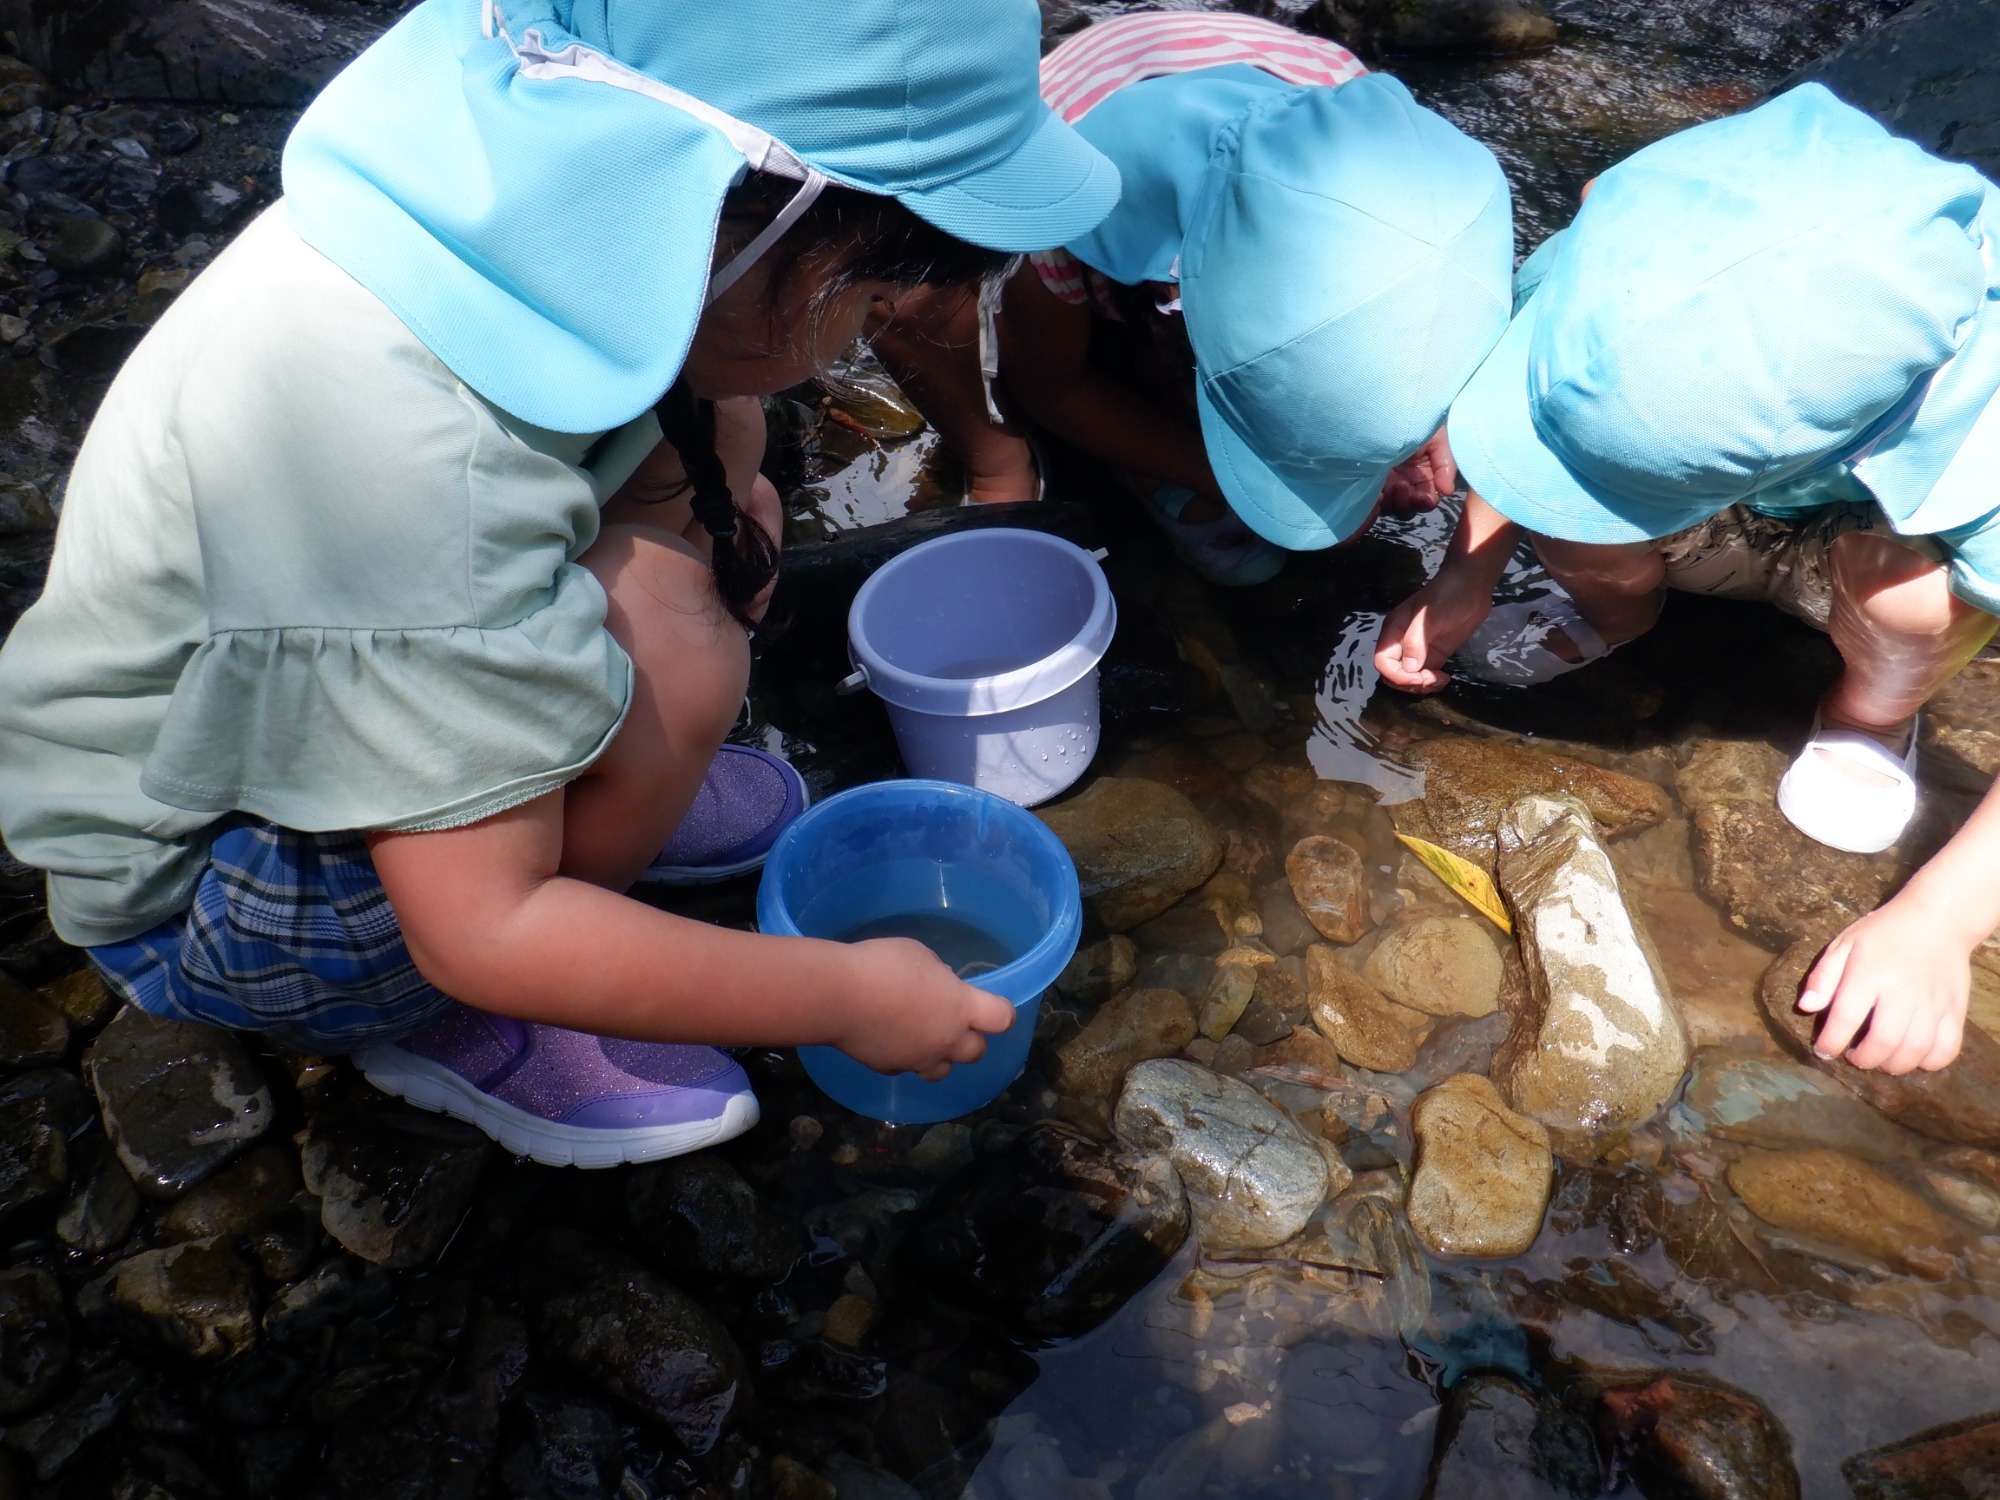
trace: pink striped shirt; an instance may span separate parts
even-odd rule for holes
[[[1248,64],[1294,85],[1337,86],[1367,72],[1359,58],[1337,43],[1305,35],[1277,23],[1248,16],[1200,11],[1145,11],[1098,22],[1060,44],[1041,61],[1040,87],[1044,100],[1061,119],[1073,124],[1114,91],[1139,80],[1236,63]],[[1060,300],[1075,305],[1096,304],[1099,312],[1116,318],[1100,275],[1062,249],[1032,253],[1028,258],[1044,285]]]

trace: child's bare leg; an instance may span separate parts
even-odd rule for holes
[[[747,635],[722,608],[707,561],[686,540],[649,526],[621,525],[608,528],[581,558],[609,596],[606,627],[633,661],[634,681],[630,711],[611,744],[585,775],[565,789],[561,873],[622,892],[644,871],[679,826],[743,703],[750,665]]]
[[[1657,544],[1584,544],[1536,536],[1533,542],[1543,565],[1574,601],[1577,610],[1609,646],[1616,646],[1646,633],[1658,618],[1667,572]],[[1573,643],[1557,631],[1546,643],[1550,649],[1570,660],[1582,660]]]
[[[993,425],[988,412],[980,367],[977,293],[963,288],[923,288],[898,298],[895,315],[872,339],[872,348],[901,387],[966,467],[972,500],[980,503],[1036,499],[1040,485],[1026,440],[1010,427]]]
[[[1846,669],[1820,704],[1823,722],[1870,732],[1899,753],[1905,748],[1909,719],[1986,644],[2000,621],[1950,593],[1947,567],[1879,533],[1851,533],[1838,537],[1828,549],[1833,591],[1828,630]]]

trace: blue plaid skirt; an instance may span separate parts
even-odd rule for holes
[[[361,834],[299,832],[247,819],[218,836],[189,911],[133,939],[87,950],[111,988],[129,1003],[159,1016],[266,1034],[286,1045],[316,1052],[342,1052],[412,1033],[443,1014],[452,1002],[416,971]]]

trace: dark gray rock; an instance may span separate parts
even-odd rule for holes
[[[1188,1231],[1188,1206],[1178,1176],[1166,1159],[1098,1143],[1067,1127],[1046,1121],[1030,1128],[975,1172],[952,1183],[925,1211],[904,1245],[908,1268],[951,1299],[982,1309],[1025,1338],[1073,1338],[1097,1326],[1154,1278],[1180,1248]]]
[[[57,1216],[55,1227],[58,1238],[72,1249],[87,1255],[101,1254],[122,1244],[131,1231],[139,1210],[139,1198],[131,1180],[105,1136],[92,1135],[73,1147],[73,1191]]]
[[[744,1391],[745,1373],[742,1357],[727,1330],[694,1300],[632,1260],[571,1230],[550,1230],[536,1236],[523,1251],[519,1276],[534,1346],[541,1357],[666,1428],[693,1452],[704,1453],[716,1443]]]
[[[245,1233],[289,1204],[300,1187],[298,1166],[290,1146],[267,1142],[178,1200],[161,1219],[160,1232],[169,1241],[181,1241]]]
[[[765,1204],[734,1168],[715,1155],[706,1153],[635,1168],[627,1179],[626,1212],[644,1253],[667,1272],[695,1272],[767,1282],[781,1280],[803,1249],[795,1226]]]
[[[1536,0],[1322,0],[1307,17],[1308,25],[1370,54],[1434,54],[1512,55],[1552,47],[1558,38],[1557,24]]]
[[[1543,1401],[1515,1381],[1501,1376],[1477,1375],[1462,1379],[1452,1388],[1442,1420],[1425,1500],[1449,1500],[1476,1496],[1483,1500],[1587,1500],[1600,1494],[1603,1476],[1594,1438],[1587,1424],[1553,1402]]]
[[[66,1190],[70,1173],[70,1138],[86,1126],[92,1115],[89,1098],[71,1074],[50,1069],[25,1073],[0,1089],[0,1222],[49,1204]]]
[[[69,1023],[60,1010],[37,993],[0,974],[0,1070],[11,1071],[59,1063],[68,1051]]]
[[[63,1471],[79,1452],[109,1431],[143,1383],[139,1372],[130,1364],[117,1364],[85,1378],[71,1393],[53,1407],[6,1429],[5,1446],[25,1459],[37,1479],[45,1483]]]
[[[499,1479],[510,1500],[607,1500],[617,1491],[624,1468],[624,1444],[618,1421],[603,1407],[549,1394],[535,1392],[521,1403],[526,1419],[521,1444],[502,1456]]]
[[[44,244],[49,263],[59,270],[75,275],[97,275],[115,270],[123,261],[125,252],[124,238],[115,227],[96,215],[71,213],[50,216]]]
[[[158,1018],[129,1007],[112,1020],[85,1055],[84,1072],[102,1110],[106,1127],[123,1164],[142,1194],[158,1198],[176,1198],[244,1152],[269,1129],[274,1117],[271,1093],[256,1062],[240,1038],[218,1029]]]
[[[393,1286],[385,1271],[341,1258],[325,1262],[310,1273],[281,1287],[264,1312],[262,1325],[267,1335],[276,1343],[297,1342],[354,1313],[378,1310],[393,1298]]]
[[[123,1261],[98,1284],[126,1335],[132,1342],[174,1362],[205,1364],[223,1361],[248,1349],[256,1340],[257,1324],[251,1268],[227,1241],[217,1238],[144,1251]]]
[[[469,1207],[492,1146],[487,1136],[467,1124],[411,1109],[389,1099],[366,1099],[311,1118],[301,1153],[306,1187],[321,1199],[322,1226],[342,1245],[365,1260],[396,1269],[419,1265],[441,1249]]]
[[[1976,166],[1989,177],[2000,178],[2000,50],[1989,44],[2000,31],[2000,0],[1926,0],[1894,16],[1788,80],[1784,87],[1813,79],[1927,149]]]
[[[300,106],[381,31],[368,10],[316,0],[84,0],[0,0],[0,28],[14,32],[26,60],[61,82],[110,97],[197,100],[256,105]]]
[[[17,1267],[0,1273],[0,1418],[15,1419],[41,1406],[53,1393],[67,1373],[72,1353],[72,1339],[66,1304],[59,1284],[46,1272],[36,1267]]]

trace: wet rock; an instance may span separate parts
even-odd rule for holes
[[[1497,1010],[1503,978],[1503,963],[1492,940],[1474,919],[1426,918],[1393,930],[1382,939],[1366,962],[1362,974],[1375,987],[1396,1002],[1432,1016],[1485,1016]]]
[[[84,1074],[100,1105],[106,1128],[125,1168],[141,1192],[155,1198],[175,1198],[241,1154],[270,1128],[274,1115],[270,1091],[253,1057],[238,1037],[218,1029],[162,1019],[128,1007],[108,1024],[84,1057]]]
[[[1993,179],[2000,170],[2000,68],[1989,50],[1964,46],[1966,37],[1992,36],[2000,25],[2000,10],[1992,0],[1935,0],[1930,4],[1895,14],[1786,83],[1814,79],[1825,83],[1843,99],[1872,114],[1890,128],[1934,152],[1973,164]]]
[[[1137,951],[1130,939],[1119,933],[1103,940],[1080,948],[1055,981],[1055,987],[1065,998],[1078,1005],[1096,1006],[1129,986],[1138,973]]]
[[[1173,989],[1153,988],[1127,991],[1104,1004],[1080,1033],[1057,1050],[1057,1087],[1062,1117],[1100,1135],[1108,1131],[1111,1106],[1120,1084],[1132,1067],[1147,1060],[1174,1056],[1196,1036],[1196,1022],[1192,1006],[1184,995]]]
[[[291,1150],[268,1142],[193,1190],[174,1204],[160,1221],[162,1237],[175,1242],[245,1233],[289,1204],[300,1186],[299,1172]]]
[[[1366,871],[1360,856],[1350,844],[1338,838],[1318,835],[1298,840],[1286,858],[1286,871],[1295,903],[1320,935],[1335,943],[1352,944],[1369,931],[1369,908]]]
[[[1937,1211],[1884,1171],[1830,1149],[1750,1154],[1728,1167],[1728,1184],[1758,1217],[1781,1229],[1794,1231],[1932,1279],[1942,1279],[1952,1271],[1960,1234]]]
[[[0,56],[0,118],[10,118],[28,109],[47,109],[55,103],[55,91],[47,79],[39,72],[17,58]]]
[[[1824,846],[1798,832],[1776,808],[1776,787],[1789,762],[1782,752],[1762,742],[1695,740],[1675,783],[1692,823],[1697,880],[1702,893],[1725,911],[1733,925],[1774,952],[1806,934],[1843,926],[1876,907],[1905,880],[1915,865],[1902,845],[1874,857],[1850,854]]]
[[[2000,1045],[1976,1026],[1966,1027],[1959,1059],[1941,1072],[1916,1071],[1899,1077],[1857,1068],[1843,1059],[1821,1059],[1811,1048],[1821,1018],[1798,1011],[1796,1002],[1805,978],[1830,934],[1823,930],[1796,943],[1771,965],[1759,990],[1759,1000],[1772,1033],[1785,1048],[1900,1125],[1934,1139],[1963,1145],[2000,1148]]]
[[[15,1419],[41,1406],[54,1393],[68,1372],[72,1353],[72,1337],[64,1294],[53,1277],[37,1267],[17,1267],[0,1272],[0,1418]]]
[[[1135,1149],[1165,1153],[1181,1177],[1197,1233],[1205,1247],[1216,1250],[1252,1249],[1278,1245],[1298,1232],[1325,1197],[1329,1172],[1321,1153],[1297,1125],[1250,1087],[1179,1059],[1142,1062],[1128,1074],[1113,1119],[1118,1138]]]
[[[1801,1489],[1787,1433],[1765,1406],[1751,1395],[1719,1383],[1679,1374],[1664,1374],[1654,1381],[1613,1387],[1601,1393],[1602,1416],[1611,1444],[1641,1494],[1652,1500],[1799,1500]]]
[[[1602,1489],[1602,1466],[1589,1426],[1555,1402],[1540,1400],[1522,1385],[1501,1375],[1470,1375],[1452,1387],[1441,1422],[1425,1500],[1453,1500],[1475,1496],[1482,1500],[1592,1500]]]
[[[1451,54],[1502,56],[1543,50],[1554,45],[1559,35],[1555,20],[1534,0],[1374,0],[1321,0],[1310,15],[1310,26],[1372,55]]]
[[[1273,955],[1259,948],[1233,947],[1218,955],[1197,1022],[1197,1030],[1208,1039],[1219,1043],[1234,1029],[1254,997],[1260,972],[1276,963]]]
[[[908,1160],[910,1167],[928,1176],[942,1180],[969,1166],[974,1161],[976,1142],[973,1130],[961,1122],[942,1122],[927,1129],[909,1153]]]
[[[86,1030],[94,1030],[110,1019],[118,1003],[95,967],[87,965],[48,985],[43,992],[48,1001],[60,1012],[71,1026]]]
[[[571,1230],[548,1230],[533,1238],[521,1254],[521,1286],[535,1348],[542,1356],[594,1388],[669,1429],[689,1450],[705,1454],[720,1436],[743,1390],[743,1360],[727,1330],[691,1298],[633,1261]]]
[[[1083,892],[1107,928],[1120,932],[1161,913],[1186,893],[1205,883],[1222,862],[1222,844],[1213,827],[1183,794],[1161,784],[1138,778],[1100,778],[1079,795],[1036,813],[1060,838],[1077,866]]]
[[[1686,1032],[1647,935],[1626,905],[1615,873],[1586,808],[1575,798],[1534,796],[1510,807],[1502,824],[1498,879],[1512,912],[1531,991],[1526,1011],[1496,1058],[1492,1077],[1515,1108],[1554,1129],[1589,1131],[1633,1126],[1648,1120],[1673,1096],[1690,1058]]]
[[[25,1459],[37,1479],[46,1482],[62,1472],[77,1455],[111,1429],[143,1382],[137,1370],[129,1364],[119,1363],[84,1378],[69,1395],[50,1408],[6,1429],[5,1446]]]
[[[1870,1162],[1887,1162],[1910,1154],[1912,1138],[1886,1121],[1882,1116],[1811,1068],[1791,1061],[1712,1048],[1697,1052],[1682,1103],[1698,1128],[1716,1137],[1774,1150],[1824,1146]]]
[[[1319,938],[1319,934],[1292,897],[1288,888],[1270,890],[1259,905],[1259,914],[1266,946],[1281,956],[1295,954]]]
[[[44,247],[50,264],[63,271],[79,275],[96,275],[114,270],[124,259],[125,247],[123,236],[110,224],[95,215],[62,214],[50,216],[49,232],[44,237]]]
[[[1313,1027],[1297,1027],[1287,1036],[1257,1049],[1251,1065],[1259,1074],[1314,1087],[1333,1087],[1345,1082],[1347,1074],[1340,1055],[1334,1045]]]
[[[1651,783],[1569,758],[1531,750],[1497,739],[1450,737],[1421,742],[1405,751],[1402,758],[1425,773],[1423,797],[1402,803],[1391,809],[1397,830],[1436,843],[1492,871],[1497,855],[1496,837],[1503,813],[1524,795],[1568,793],[1582,802],[1608,838],[1640,831],[1664,820],[1672,810],[1667,793]]]
[[[693,1272],[766,1282],[781,1280],[802,1251],[796,1227],[765,1204],[734,1168],[710,1152],[637,1167],[627,1176],[626,1211],[642,1252],[667,1272]]]
[[[281,1285],[302,1276],[328,1245],[316,1207],[310,1212],[296,1205],[275,1216],[272,1220],[244,1236],[244,1245],[268,1280]]]
[[[1468,1074],[1455,1076],[1429,1090],[1416,1101],[1411,1118],[1418,1152],[1407,1205],[1411,1226],[1427,1249],[1440,1255],[1502,1257],[1524,1253],[1539,1233],[1553,1180],[1554,1162],[1547,1128],[1510,1110],[1488,1078]]]
[[[1070,1338],[1094,1328],[1153,1279],[1179,1249],[1188,1231],[1188,1203],[1176,1170],[1159,1155],[1100,1144],[1065,1126],[1045,1122],[1032,1127],[968,1178],[947,1187],[911,1230],[904,1253],[910,1268],[951,1300],[985,1311],[1022,1338]]]
[[[1343,954],[1323,943],[1309,949],[1306,956],[1308,1004],[1313,1023],[1346,1061],[1377,1072],[1400,1073],[1412,1066],[1431,1023],[1429,1016],[1390,1000],[1352,970]]]
[[[59,1063],[67,1052],[70,1026],[62,1013],[41,996],[0,973],[0,1070],[11,1071]]]
[[[1841,1473],[1856,1500],[1987,1500],[2000,1484],[2000,1414],[1990,1413],[1930,1428],[1897,1441],[1852,1455],[1841,1463]]]
[[[386,1271],[341,1257],[324,1262],[309,1274],[280,1287],[265,1311],[261,1327],[274,1343],[295,1343],[305,1340],[315,1333],[358,1312],[376,1312],[390,1301],[394,1289]]]
[[[1989,778],[2000,772],[2000,660],[1981,658],[1967,665],[1925,704],[1919,731],[1925,748],[1940,750],[1959,760],[1979,776]]]
[[[88,1097],[71,1074],[51,1069],[26,1073],[0,1088],[0,1222],[50,1203],[65,1191],[70,1175],[70,1137],[83,1128],[92,1114]]]
[[[108,1140],[98,1135],[77,1143],[74,1152],[74,1191],[57,1216],[55,1226],[57,1237],[70,1248],[88,1256],[104,1253],[123,1243],[131,1231],[139,1210],[139,1196]]]
[[[315,1116],[308,1124],[301,1155],[305,1185],[321,1202],[321,1222],[328,1233],[360,1258],[395,1269],[417,1266],[440,1250],[467,1210],[491,1150],[489,1138],[471,1126],[384,1100]]]
[[[101,1283],[127,1337],[171,1361],[215,1363],[247,1350],[255,1342],[258,1324],[250,1268],[225,1240],[211,1238],[139,1253],[120,1263]]]
[[[1438,1022],[1420,1048],[1415,1065],[1403,1072],[1406,1083],[1419,1092],[1457,1073],[1489,1074],[1496,1053],[1512,1031],[1512,1017],[1502,1009],[1488,1016],[1475,1018],[1446,1018]]]
[[[233,0],[226,6],[194,0],[108,0],[84,7],[50,0],[5,0],[0,5],[0,26],[14,33],[26,59],[63,83],[116,98],[202,100],[251,105],[302,106],[380,31],[367,12],[289,4],[281,0]]]
[[[625,1445],[618,1421],[602,1407],[549,1393],[534,1392],[520,1403],[525,1419],[518,1444],[505,1454],[499,1466],[500,1481],[510,1500],[612,1500],[625,1468]]]
[[[1956,1215],[1976,1228],[1989,1233],[2000,1230],[2000,1191],[1988,1182],[1936,1162],[1913,1163],[1913,1186],[1934,1204]]]

